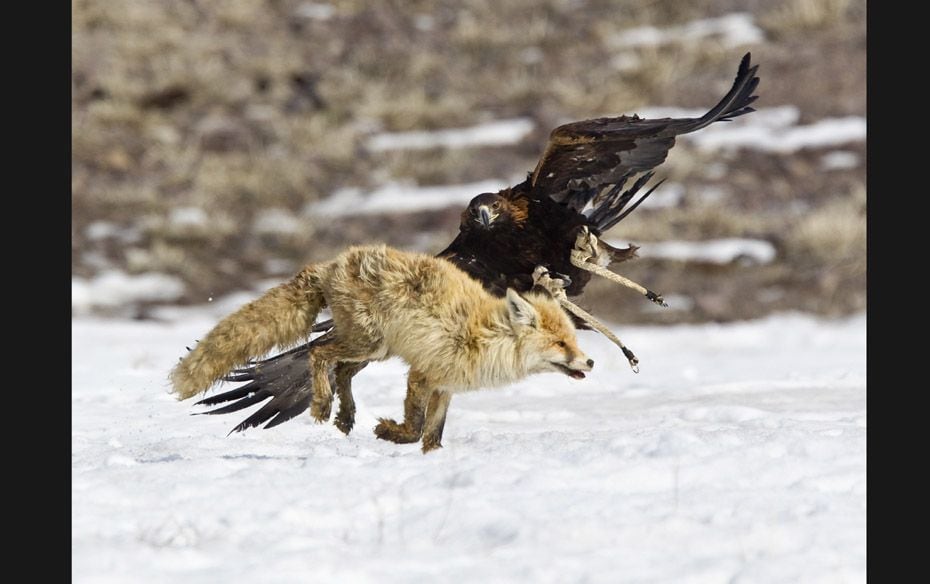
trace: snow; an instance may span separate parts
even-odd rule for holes
[[[859,165],[859,158],[857,154],[853,152],[840,150],[836,150],[823,155],[821,159],[821,166],[823,170],[843,170],[857,168]]]
[[[135,243],[141,239],[142,235],[137,226],[123,227],[116,224],[105,221],[94,221],[85,228],[85,234],[88,239],[95,241],[110,239],[116,239],[125,244]]]
[[[261,211],[255,218],[253,224],[253,229],[256,233],[263,234],[273,234],[296,235],[307,231],[309,227],[306,223],[285,208],[272,208]]]
[[[72,574],[74,582],[366,582],[402,581],[511,582],[863,582],[865,578],[865,315],[832,321],[789,313],[751,322],[665,327],[613,327],[641,360],[641,373],[635,376],[616,347],[595,333],[579,332],[582,345],[597,364],[587,380],[575,381],[556,374],[539,375],[509,387],[457,396],[451,406],[441,449],[424,457],[417,446],[378,442],[371,432],[378,416],[401,416],[405,367],[395,360],[370,365],[356,378],[357,426],[348,438],[303,416],[274,429],[225,436],[250,410],[231,416],[189,416],[200,410],[167,395],[167,372],[187,346],[217,322],[211,305],[168,322],[74,319],[72,325]]]
[[[199,228],[209,226],[210,220],[205,210],[198,207],[178,207],[171,210],[169,218],[169,223],[177,227],[184,228]]]
[[[533,130],[536,124],[529,118],[515,118],[490,122],[470,127],[430,131],[417,131],[377,134],[368,139],[367,147],[370,151],[377,152],[396,150],[419,150],[437,148],[463,148],[483,146],[503,146],[517,144]]]
[[[725,48],[733,48],[744,45],[759,43],[765,41],[765,34],[755,23],[752,14],[739,12],[728,14],[720,17],[696,20],[680,26],[668,27],[660,29],[652,26],[644,26],[625,29],[611,38],[611,45],[615,48],[625,49],[638,48],[650,48],[670,44],[679,44],[702,41],[708,39],[718,40]]]
[[[106,270],[91,279],[72,277],[72,311],[76,314],[86,314],[97,307],[114,307],[144,301],[170,301],[181,297],[186,287],[179,277],[157,273],[148,273],[136,275],[130,275],[117,270]]]
[[[335,7],[327,3],[305,2],[298,6],[294,13],[296,16],[312,20],[319,20],[323,21],[331,19],[336,13]]]
[[[324,200],[307,206],[304,214],[326,217],[356,216],[366,214],[391,213],[406,213],[440,209],[452,206],[464,207],[473,197],[484,192],[496,192],[508,186],[505,182],[498,180],[486,180],[467,184],[421,187],[412,182],[390,182],[368,193],[356,188],[340,189]]]
[[[670,240],[659,242],[635,242],[641,246],[637,253],[640,257],[682,261],[695,261],[719,264],[728,264],[738,259],[749,261],[758,264],[769,264],[776,258],[776,250],[773,244],[766,240],[742,238],[721,238],[717,239],[698,241]],[[626,246],[627,242],[607,241],[613,245],[622,247]]]
[[[710,133],[711,127],[707,127],[707,131],[693,134],[691,140],[701,148],[710,150],[748,148],[777,153],[788,154],[807,148],[822,148],[864,141],[866,137],[866,118],[859,116],[849,116],[841,118],[826,118],[811,124],[781,129],[772,129],[761,126],[746,125],[721,126],[719,130]]]
[[[653,209],[677,207],[685,195],[686,189],[684,185],[680,183],[666,181],[650,195],[644,204],[649,208]],[[656,184],[653,180],[651,184]]]
[[[705,150],[731,150],[746,148],[782,154],[790,154],[806,148],[824,148],[865,141],[867,132],[866,118],[859,116],[850,116],[835,118],[825,118],[810,124],[798,125],[800,110],[794,106],[787,105],[769,108],[761,108],[754,112],[726,122],[715,123],[697,132],[684,135],[679,138]],[[706,113],[707,109],[688,109],[668,107],[643,107],[634,112],[642,117],[650,119],[672,117],[700,117]]]
[[[430,31],[434,29],[435,25],[435,18],[428,14],[418,14],[413,17],[414,26],[421,31]]]
[[[264,269],[266,274],[273,274],[290,275],[297,271],[298,267],[298,263],[290,259],[282,258],[269,258],[264,261]]]

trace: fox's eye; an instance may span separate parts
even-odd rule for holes
[[[560,348],[566,348],[567,344],[563,341],[559,341],[555,344]]]

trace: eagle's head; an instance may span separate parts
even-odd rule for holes
[[[526,218],[526,209],[502,195],[507,192],[505,190],[500,193],[483,193],[473,198],[463,213],[461,227],[463,229],[478,229],[489,230],[509,225],[521,226]]]

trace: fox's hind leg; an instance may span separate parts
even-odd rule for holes
[[[408,375],[408,384],[406,397],[404,403],[404,420],[402,424],[398,424],[394,419],[379,418],[379,424],[375,427],[374,432],[377,437],[397,443],[413,443],[419,441],[423,431],[426,410],[430,395],[432,392],[423,375],[412,369]]]
[[[335,369],[335,375],[336,393],[339,399],[339,408],[336,415],[335,424],[339,430],[348,435],[354,426],[356,409],[351,386],[353,377],[366,366],[368,361],[358,363],[352,363],[342,362],[337,365]]]
[[[422,451],[424,454],[430,451],[441,447],[441,440],[447,412],[451,399],[452,394],[447,392],[433,391],[430,397],[426,412],[426,418],[422,443]]]
[[[366,343],[350,343],[337,338],[312,348],[309,354],[309,362],[313,383],[313,394],[310,411],[311,415],[317,422],[322,423],[330,420],[333,397],[332,389],[329,380],[329,372],[332,365],[337,364],[337,388],[339,384],[340,366],[344,365],[349,366],[356,365],[367,360],[373,353],[373,348]],[[354,403],[349,392],[349,400],[353,402],[352,410],[354,414]]]

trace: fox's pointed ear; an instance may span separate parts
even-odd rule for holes
[[[506,294],[506,299],[509,316],[511,323],[515,326],[527,326],[536,328],[539,319],[538,314],[535,308],[517,292],[513,288],[508,288]]]

